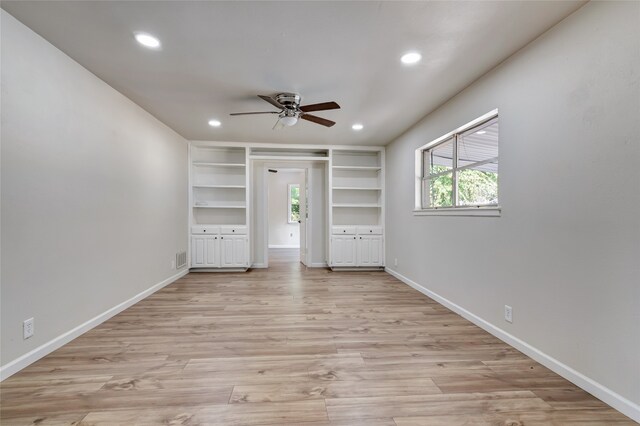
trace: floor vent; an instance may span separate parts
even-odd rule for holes
[[[176,254],[176,269],[179,269],[186,266],[187,257],[187,253],[185,252],[180,252]]]

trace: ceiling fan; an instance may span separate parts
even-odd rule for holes
[[[279,109],[279,111],[253,112],[231,113],[230,116],[244,115],[267,114],[278,114],[278,120],[274,128],[279,124],[286,126],[294,126],[300,118],[309,121],[328,127],[335,125],[334,121],[329,120],[308,113],[311,112],[338,109],[341,107],[335,102],[329,102],[300,106],[301,96],[291,93],[280,93],[272,97],[261,95],[257,96]]]

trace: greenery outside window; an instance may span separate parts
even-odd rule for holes
[[[499,127],[497,109],[416,150],[416,213],[440,210],[450,211],[454,210],[463,211],[486,209],[498,210],[498,143]]]
[[[298,223],[300,219],[300,184],[288,184],[288,223]]]

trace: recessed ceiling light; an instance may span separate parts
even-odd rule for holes
[[[421,59],[422,57],[420,53],[414,52],[410,52],[405,54],[401,57],[401,62],[404,64],[410,65],[418,63]]]
[[[352,128],[353,130],[358,131],[362,130],[365,127],[362,124],[358,123],[354,124],[353,123]]]
[[[482,135],[486,133],[486,132],[485,130],[482,130],[475,132],[480,135]]]
[[[213,127],[219,127],[221,126],[221,122],[217,120],[213,119],[208,121],[208,124]]]
[[[146,33],[139,32],[134,33],[136,41],[144,46],[152,49],[156,49],[160,48],[161,44],[158,38]]]

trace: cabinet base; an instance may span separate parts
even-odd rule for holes
[[[351,272],[349,271],[369,272],[374,271],[384,271],[384,266],[374,267],[362,267],[334,266],[330,266],[330,270],[338,272],[339,271]]]
[[[202,268],[198,267],[200,268],[191,268],[190,267],[189,272],[245,272],[249,269],[247,268],[205,268],[207,267]]]

